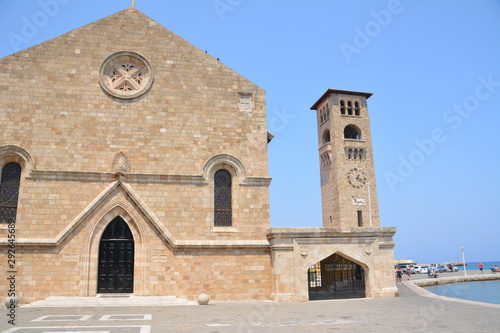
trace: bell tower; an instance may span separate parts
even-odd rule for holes
[[[372,93],[328,89],[310,109],[316,110],[318,126],[318,144],[319,152],[323,227],[380,227],[371,136],[367,100]]]

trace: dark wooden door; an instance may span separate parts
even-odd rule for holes
[[[100,240],[99,253],[98,284],[97,293],[133,293],[134,256],[134,242],[132,234],[129,227],[121,217],[117,217],[107,226]]]

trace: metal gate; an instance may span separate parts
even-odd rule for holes
[[[97,293],[133,293],[134,255],[134,240],[130,229],[121,217],[117,217],[107,226],[101,238],[99,251],[98,286]]]
[[[341,299],[350,298],[361,298],[365,297],[365,282],[364,271],[362,267],[351,261],[336,254],[335,254],[309,267],[308,273],[309,300]]]

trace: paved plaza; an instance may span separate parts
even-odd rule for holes
[[[21,307],[16,309],[16,326],[7,324],[6,308],[1,309],[0,333],[59,333],[63,332],[100,333],[126,333],[205,332],[209,333],[238,332],[422,332],[498,332],[500,325],[500,305],[464,301],[436,296],[406,281],[398,287],[401,296],[396,298],[361,299],[320,301],[290,303],[260,302],[225,302],[211,303],[207,306],[191,305],[166,306],[150,307],[146,306],[110,307]],[[425,277],[413,275],[413,279]]]

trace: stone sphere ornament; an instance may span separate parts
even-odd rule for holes
[[[210,299],[209,295],[207,293],[203,292],[197,297],[198,304],[201,305],[207,305],[209,303]]]
[[[19,298],[16,296],[9,296],[4,299],[4,303],[7,308],[13,308],[17,307],[18,301],[19,303]]]

